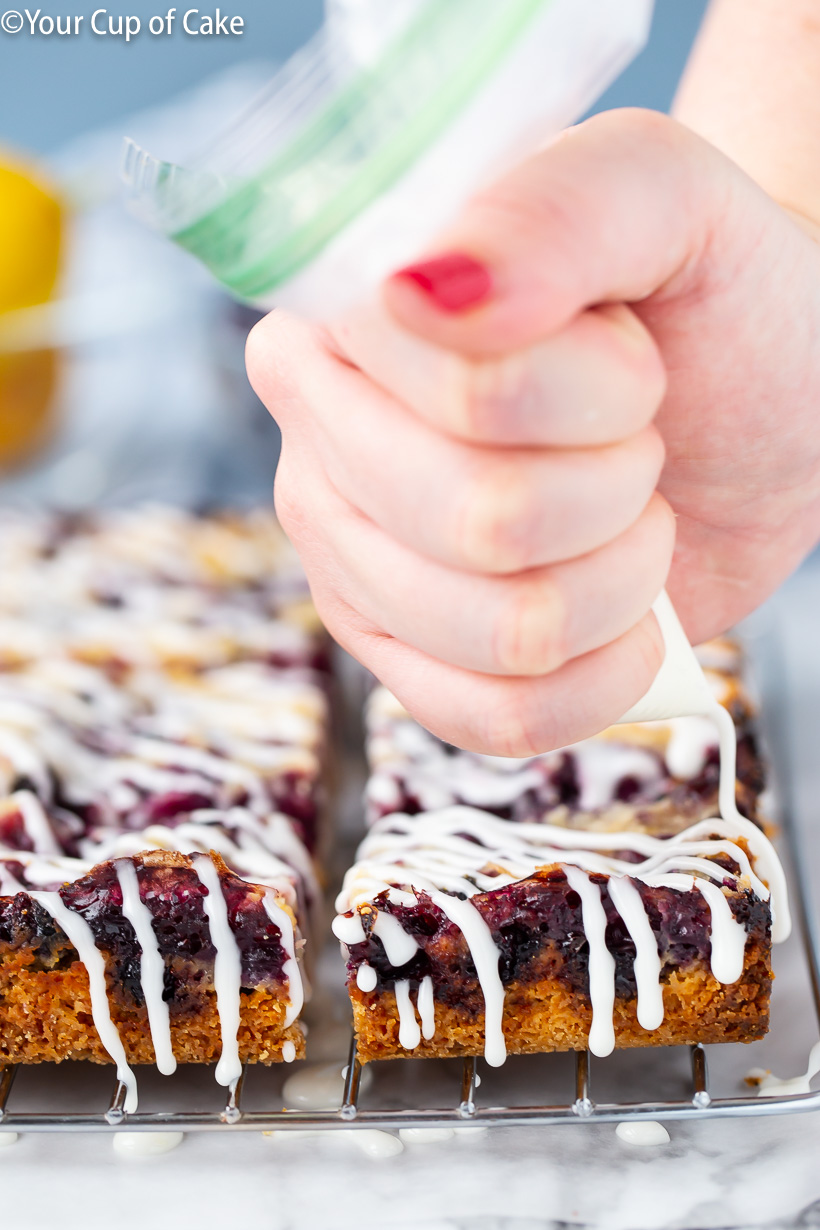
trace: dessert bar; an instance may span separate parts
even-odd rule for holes
[[[370,773],[366,789],[366,811],[368,823],[393,812],[413,814],[456,804],[472,805],[512,821],[548,819],[552,824],[587,829],[640,828],[663,836],[716,813],[719,781],[719,752],[717,727],[706,717],[688,717],[612,727],[601,735],[551,753],[524,759],[511,759],[466,752],[443,743],[415,722],[386,688],[376,687],[369,697],[367,709],[367,748]],[[758,820],[758,801],[765,782],[755,734],[753,707],[739,677],[740,662],[737,648],[729,641],[713,641],[697,650],[716,699],[730,711],[737,731],[737,803],[743,815]]]
[[[297,1019],[302,1000],[302,948],[320,897],[314,855],[321,836],[328,713],[328,645],[310,605],[302,571],[271,515],[197,516],[166,508],[149,508],[80,519],[5,513],[0,524],[0,564],[6,577],[0,602],[0,1062],[76,1059],[114,1060],[134,1097],[128,1065],[155,1061],[167,1072],[178,1062],[219,1060],[216,1077],[227,1084],[237,1078],[241,1061],[293,1060],[305,1050]]]
[[[334,929],[346,957],[359,1057],[364,1061],[402,1056],[484,1055],[494,1065],[508,1054],[586,1048],[601,1056],[616,1047],[754,1040],[768,1029],[773,919],[787,917],[781,868],[758,820],[763,774],[755,740],[753,708],[740,682],[738,653],[730,642],[713,642],[700,652],[714,691],[734,717],[739,740],[737,799],[747,818],[718,819],[718,735],[707,718],[618,726],[572,747],[522,761],[508,761],[449,748],[418,726],[384,688],[374,690],[368,708],[368,830],[339,895]]]

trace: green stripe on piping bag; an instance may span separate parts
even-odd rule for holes
[[[172,234],[172,238],[208,266],[218,279],[242,297],[252,299],[265,294],[306,266],[343,228],[398,179],[430,146],[486,81],[535,17],[551,6],[551,0],[432,0],[372,67],[362,69],[277,157],[250,179],[225,188],[226,198],[195,222]]]

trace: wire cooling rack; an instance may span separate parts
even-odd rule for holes
[[[141,1088],[160,1089],[159,1108],[125,1113],[125,1087],[116,1081],[109,1099],[100,1083],[106,1070],[87,1064],[59,1065],[73,1070],[68,1097],[56,1095],[65,1074],[43,1064],[39,1071],[0,1066],[0,1131],[33,1132],[82,1131],[235,1131],[498,1127],[651,1120],[700,1120],[719,1117],[786,1114],[820,1109],[820,1092],[759,1097],[754,1087],[730,1097],[726,1090],[744,1088],[738,1065],[739,1046],[710,1047],[692,1046],[684,1063],[681,1048],[647,1048],[593,1060],[588,1054],[513,1057],[502,1071],[488,1069],[476,1059],[426,1060],[402,1059],[367,1066],[378,1070],[370,1089],[352,1039],[340,1105],[330,1110],[290,1110],[283,1107],[281,1084],[288,1072],[286,1064],[272,1069],[246,1068],[221,1105],[212,1106],[216,1088],[211,1068],[180,1069],[174,1077],[145,1081],[152,1069],[138,1068]],[[790,958],[802,967],[793,981],[802,1001],[788,1012],[816,1032],[820,1027],[820,946],[812,903],[808,827],[811,817],[798,816],[793,801],[789,727],[781,658],[768,647],[764,663],[778,679],[773,693],[764,687],[763,726],[779,804],[780,850],[788,874],[795,928]],[[600,1102],[594,1097],[597,1086],[604,1090]],[[709,1064],[717,1079],[710,1081]]]

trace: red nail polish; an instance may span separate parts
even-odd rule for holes
[[[475,305],[487,298],[492,288],[491,275],[485,266],[473,258],[463,254],[453,253],[407,266],[392,276],[397,278],[409,280],[431,298],[439,309],[446,312],[458,312]]]

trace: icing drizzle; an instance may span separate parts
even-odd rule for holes
[[[486,923],[469,898],[523,880],[541,867],[558,863],[581,900],[583,924],[589,946],[589,981],[592,1012],[589,1047],[595,1055],[608,1055],[614,1047],[615,964],[606,944],[606,915],[600,890],[588,873],[606,874],[609,895],[633,941],[638,1021],[644,1029],[658,1029],[664,1014],[660,959],[655,938],[636,882],[701,893],[710,911],[711,969],[717,981],[730,985],[742,975],[747,932],[734,916],[722,886],[726,880],[747,885],[760,899],[769,901],[773,920],[780,920],[776,940],[788,933],[788,914],[783,873],[774,850],[763,832],[739,815],[702,821],[671,837],[662,838],[639,832],[593,832],[535,823],[512,823],[472,807],[455,806],[419,815],[392,814],[377,821],[363,841],[338,898],[334,932],[345,945],[360,943],[367,936],[357,906],[376,914],[370,932],[382,940],[389,963],[398,969],[411,959],[419,945],[404,931],[398,918],[373,906],[374,899],[386,891],[389,900],[414,902],[413,890],[426,892],[446,917],[461,930],[472,956],[485,1003],[485,1058],[494,1067],[504,1062],[506,1051],[503,1029],[504,989],[499,972],[499,950]],[[425,1029],[419,1030],[406,979],[395,982],[401,1046],[410,1050],[434,1035],[433,985],[428,975],[418,989],[417,1009]],[[359,987],[367,992],[376,988],[374,971],[368,966]],[[729,872],[715,857],[728,855],[738,870]],[[743,837],[754,859],[754,866],[736,838]]]
[[[165,967],[154,932],[152,915],[141,899],[136,867],[129,859],[117,860],[115,867],[123,898],[122,909],[124,915],[133,926],[141,949],[140,964],[140,980],[146,1006],[150,1031],[158,1069],[164,1075],[171,1075],[177,1067],[172,1045],[169,1007],[163,996]]]
[[[207,891],[203,904],[209,923],[215,954],[213,977],[219,1018],[222,1048],[215,1075],[218,1083],[226,1087],[234,1084],[241,1074],[241,1062],[239,1057],[238,1036],[240,1021],[241,983],[241,961],[239,949],[229,923],[227,908],[218,873],[211,858],[205,855],[196,855],[193,859],[194,870]]]
[[[105,959],[101,951],[97,948],[92,930],[84,918],[64,904],[58,892],[34,892],[28,894],[43,907],[58,924],[71,942],[87,972],[93,1022],[104,1048],[115,1064],[118,1078],[126,1088],[125,1109],[128,1114],[137,1110],[138,1098],[135,1074],[129,1065],[119,1033],[112,1019],[108,999]]]

